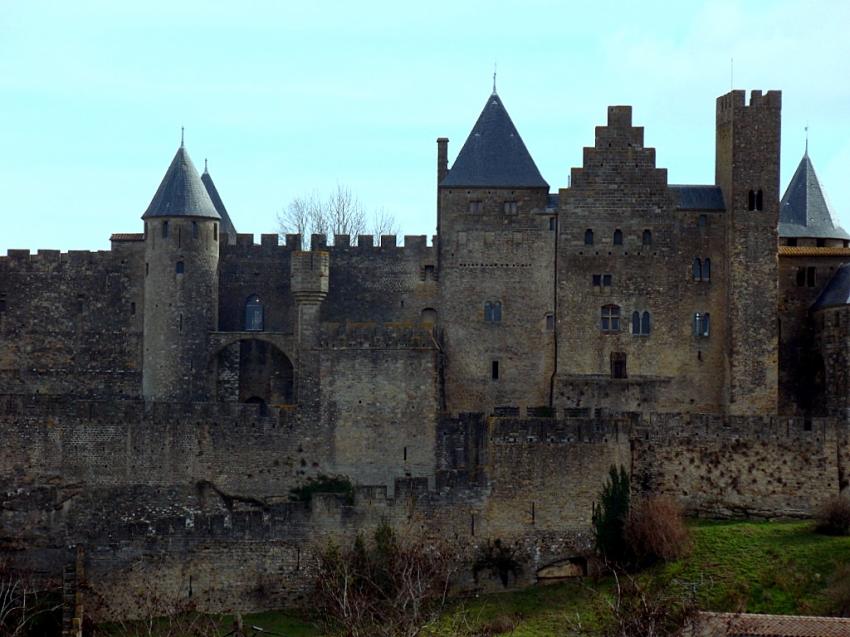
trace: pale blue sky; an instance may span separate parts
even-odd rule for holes
[[[565,185],[570,167],[580,165],[582,147],[593,143],[594,126],[604,123],[608,104],[633,104],[635,123],[646,127],[646,144],[657,148],[658,166],[668,168],[670,183],[711,183],[714,177],[714,99],[730,89],[729,57],[735,57],[734,88],[783,89],[782,190],[803,154],[805,124],[810,124],[810,155],[843,226],[850,231],[850,2],[559,2],[543,0],[516,2],[358,2],[186,1],[158,2],[0,0],[0,253],[9,248],[107,249],[110,232],[140,232],[142,215],[179,144],[180,126],[186,126],[186,146],[200,171],[205,159],[239,232],[276,232],[276,214],[294,195],[347,183],[368,208],[383,207],[396,215],[403,234],[434,233],[436,136],[448,136],[452,161],[489,95],[493,62],[497,60],[499,93],[552,191]]]

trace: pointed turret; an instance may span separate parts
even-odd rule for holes
[[[548,188],[548,183],[544,180],[495,90],[488,99],[475,125],[459,153],[448,175],[440,182],[440,187],[544,188]]]
[[[205,161],[205,170],[201,177],[202,182],[213,204],[221,219],[221,232],[229,236],[229,243],[235,243],[237,232],[233,223],[220,196],[209,172],[206,160]]]
[[[215,219],[221,218],[207,191],[184,146],[181,144],[175,155],[152,200],[142,218],[147,219],[155,217],[195,217]]]
[[[834,216],[816,174],[807,150],[790,182],[780,204],[779,229],[779,238],[808,238],[845,240],[850,239],[850,235],[834,223]]]

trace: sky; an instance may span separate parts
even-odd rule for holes
[[[808,124],[810,157],[841,224],[850,231],[850,1],[571,2],[548,0],[454,2],[291,2],[266,0],[158,2],[0,0],[0,248],[107,250],[112,232],[141,232],[141,218],[180,143],[180,127],[185,126],[186,148],[200,172],[205,160],[238,231],[258,234],[278,231],[277,214],[295,197],[347,185],[369,211],[382,208],[395,216],[401,234],[431,234],[435,231],[436,137],[450,137],[449,158],[454,159],[490,94],[495,63],[499,94],[551,190],[566,186],[570,167],[581,166],[582,148],[593,144],[594,127],[605,123],[607,105],[632,104],[635,124],[645,127],[645,145],[657,148],[657,166],[667,168],[670,183],[712,183],[714,174],[714,117],[716,97],[735,89],[783,90],[782,192],[802,157]]]

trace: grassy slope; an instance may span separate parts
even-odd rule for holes
[[[850,538],[823,537],[812,533],[812,522],[700,522],[692,526],[694,546],[691,556],[662,568],[666,575],[691,582],[698,582],[703,609],[713,610],[739,610],[788,614],[815,614],[827,612],[828,604],[824,592],[838,563],[850,563]],[[598,582],[571,582],[464,600],[447,613],[432,634],[443,636],[463,634],[467,628],[515,624],[513,637],[546,637],[565,634],[567,628],[580,618],[584,625],[593,625],[593,616],[600,600],[598,593],[610,590],[611,580],[603,579]],[[246,621],[295,637],[310,637],[321,634],[302,622],[298,622],[279,613],[265,613],[258,616],[246,617]]]

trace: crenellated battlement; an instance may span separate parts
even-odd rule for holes
[[[51,271],[61,267],[83,268],[105,262],[115,258],[115,253],[111,251],[89,251],[73,250],[66,252],[48,249],[40,249],[34,254],[28,249],[8,249],[6,256],[0,256],[0,267],[6,267],[20,270],[38,272]]]
[[[780,90],[770,90],[764,93],[760,90],[751,90],[748,104],[745,90],[734,90],[717,98],[716,107],[718,122],[729,121],[735,113],[742,113],[751,109],[758,110],[781,110],[782,95]]]
[[[377,323],[373,322],[357,323],[323,323],[321,327],[320,348],[328,349],[436,349],[432,324],[407,322],[391,323]]]

